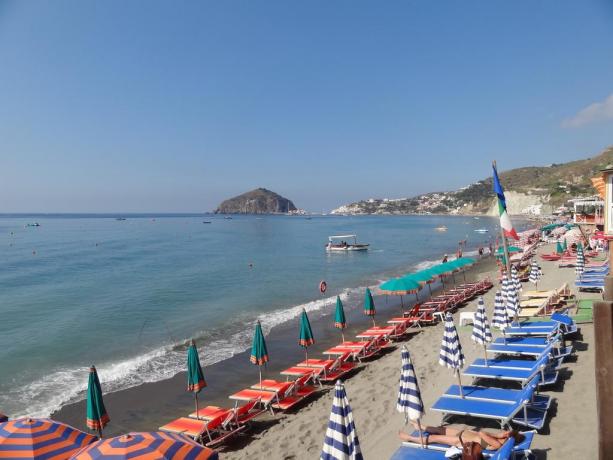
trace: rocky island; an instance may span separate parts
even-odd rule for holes
[[[276,193],[264,188],[258,188],[229,199],[222,202],[214,212],[217,214],[276,214],[293,212],[297,210],[292,201]]]

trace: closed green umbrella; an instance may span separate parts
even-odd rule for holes
[[[196,410],[196,416],[198,419],[198,394],[203,388],[207,386],[201,366],[195,341],[192,339],[189,348],[188,346],[187,361],[187,378],[188,382],[187,387],[187,391],[194,393]]]
[[[374,320],[376,312],[374,301],[371,292],[369,288],[366,288],[366,290],[364,302],[364,311],[365,315],[370,316],[372,319],[374,327],[375,325],[376,327],[375,318]]]
[[[97,431],[100,437],[102,437],[102,430],[110,420],[104,405],[100,383],[95,366],[90,367],[87,392],[87,415],[86,424],[89,429]]]
[[[300,328],[299,345],[305,348],[305,357],[308,362],[308,347],[315,343],[311,327],[306,311],[303,309],[301,316],[300,324]]]
[[[564,239],[562,244],[562,248],[564,252],[567,251],[568,247],[567,249],[567,243],[566,239]]]
[[[562,245],[558,239],[556,246],[556,252],[557,254],[561,254],[565,251],[564,250],[562,246]]]
[[[259,369],[259,374],[260,388],[261,386],[262,379],[261,366],[269,361],[269,356],[267,350],[266,344],[262,330],[261,326],[260,321],[257,321],[255,329],[250,358],[251,363],[258,365]]]
[[[335,320],[334,327],[341,330],[342,339],[343,343],[345,341],[344,336],[343,329],[346,328],[346,320],[343,305],[339,295],[337,296],[336,305],[335,316]]]

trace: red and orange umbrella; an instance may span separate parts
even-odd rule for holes
[[[79,450],[95,441],[96,437],[59,422],[48,419],[40,419],[22,418],[0,423],[0,458],[23,458],[41,460],[66,460]]]
[[[161,432],[136,432],[112,438],[102,439],[79,452],[70,460],[95,460],[110,459],[115,460],[128,459],[135,460],[166,459],[181,460],[185,459],[194,460],[217,460],[218,456],[216,452],[201,445],[183,435]]]

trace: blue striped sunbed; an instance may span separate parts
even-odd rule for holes
[[[484,378],[509,381],[515,381],[524,386],[533,379],[537,373],[541,373],[541,381],[538,385],[549,385],[557,382],[558,372],[549,368],[557,369],[561,362],[562,358],[557,358],[550,362],[549,354],[534,361],[527,361],[532,363],[532,367],[524,369],[478,366],[470,365],[463,373],[464,375],[475,378]]]
[[[554,333],[559,329],[559,325],[557,323],[556,325],[536,327],[525,327],[515,326],[509,327],[504,330],[504,334],[507,336],[548,336]]]
[[[427,448],[415,447],[408,445],[402,445],[390,458],[390,460],[447,460],[444,451],[436,450]],[[492,460],[510,460],[514,454],[513,448],[515,443],[514,438],[509,438],[502,447],[489,458]]]
[[[502,355],[529,356],[537,358],[542,355],[542,351],[544,347],[534,346],[512,345],[505,345],[501,343],[497,344],[491,344],[486,350],[487,354]],[[552,351],[552,358],[562,358],[571,355],[574,347],[570,346],[565,346],[567,347],[553,348]]]
[[[512,337],[500,337],[495,339],[491,344],[499,344],[509,346],[523,346],[521,347],[531,346],[541,348],[545,348],[551,344],[553,340],[550,340],[546,337],[521,337],[516,336]]]
[[[453,396],[441,396],[430,409],[443,413],[443,422],[448,415],[457,415],[488,419],[498,421],[501,427],[510,426],[511,422],[538,429],[543,427],[546,417],[546,411],[530,409],[528,406],[535,390],[535,385],[528,385],[522,390],[518,401],[514,402],[502,401],[495,401],[460,398]]]
[[[525,437],[520,444],[515,443],[513,447],[513,454],[512,458],[524,458],[532,453],[531,450],[531,444],[536,433],[535,429],[528,431],[519,432]],[[451,447],[450,445],[446,444],[435,443],[429,442],[426,449],[445,451]],[[421,444],[411,442],[403,441],[401,445],[416,448],[421,448]],[[488,458],[494,455],[499,451],[484,449],[482,452],[485,457]],[[415,437],[419,436],[419,431],[414,431],[410,434]],[[427,436],[429,432],[422,432],[422,435]]]

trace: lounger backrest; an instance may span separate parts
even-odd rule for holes
[[[295,388],[298,389],[306,385],[311,378],[313,376],[308,374],[302,377],[301,377],[294,382]]]
[[[551,315],[551,320],[567,325],[571,325],[573,324],[573,320],[567,315],[566,315],[559,313],[555,313]]]
[[[212,431],[218,428],[223,425],[228,417],[229,415],[231,419],[234,415],[231,413],[229,414],[223,414],[216,417],[209,421],[205,426],[205,430],[210,433],[210,431]]]
[[[259,398],[253,399],[251,400],[236,409],[236,414],[239,416],[245,415],[249,413],[253,408],[261,402],[261,397],[257,397]]]
[[[351,356],[352,355],[351,352],[344,352],[340,357],[341,362],[346,362]]]

